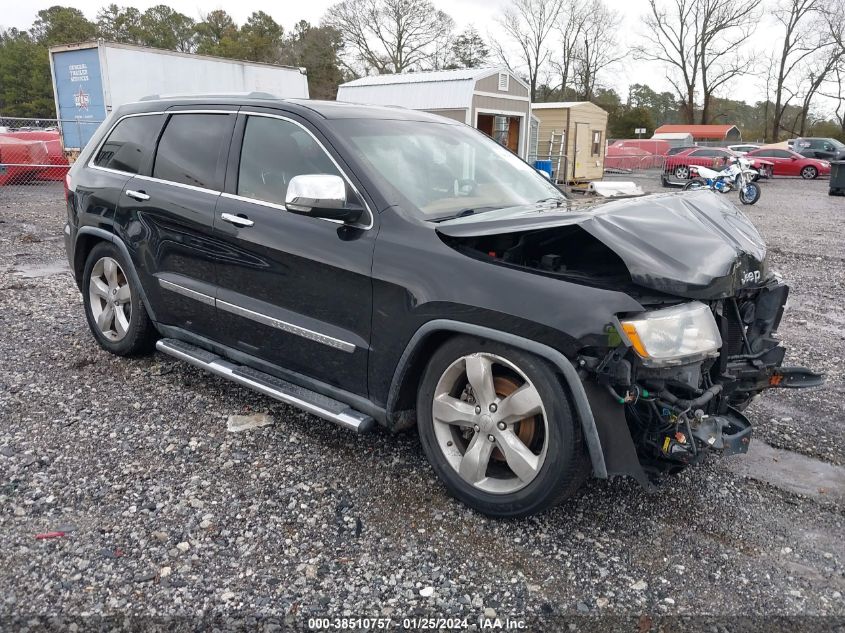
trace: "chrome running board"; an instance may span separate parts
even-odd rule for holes
[[[156,345],[157,350],[222,377],[337,424],[344,428],[360,433],[370,430],[374,424],[373,418],[358,411],[341,402],[246,366],[231,362],[213,353],[180,340],[164,338],[158,341]]]

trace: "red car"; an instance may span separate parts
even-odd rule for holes
[[[680,179],[687,179],[691,176],[689,167],[693,165],[706,167],[720,171],[731,157],[740,157],[738,153],[722,148],[696,147],[690,147],[666,157],[665,171]],[[769,178],[773,173],[774,163],[768,159],[756,158],[750,155],[754,153],[745,154],[745,158],[751,162],[751,167],[759,172],[760,177]]]
[[[830,163],[824,160],[805,157],[798,153],[791,150],[776,148],[763,148],[747,152],[746,158],[760,158],[774,163],[774,174],[788,176],[800,176],[805,179],[814,179],[820,175],[830,175]]]

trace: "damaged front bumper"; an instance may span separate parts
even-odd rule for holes
[[[708,302],[723,341],[717,356],[661,367],[647,366],[617,325],[608,329],[609,348],[602,353],[592,350],[578,358],[581,375],[594,415],[609,475],[630,475],[648,487],[655,475],[676,472],[714,452],[727,455],[747,452],[752,433],[752,425],[742,412],[754,398],[767,389],[816,387],[824,382],[823,376],[802,367],[782,367],[785,351],[776,335],[789,292],[789,287],[772,278],[764,285],[744,290],[733,297]]]

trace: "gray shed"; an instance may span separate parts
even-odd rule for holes
[[[337,101],[379,105],[391,105],[426,111],[468,124],[495,138],[521,157],[526,157],[529,140],[530,114],[530,92],[527,84],[505,67],[495,67],[368,76],[339,85]]]

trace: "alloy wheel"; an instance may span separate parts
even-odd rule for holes
[[[678,166],[675,171],[675,176],[680,179],[688,179],[690,174],[688,167],[684,166]]]
[[[466,483],[484,491],[497,494],[512,493],[525,487],[537,476],[545,461],[548,441],[548,423],[540,392],[524,373],[508,360],[494,354],[483,352],[457,358],[443,373],[436,386],[432,406],[432,415],[437,445],[450,465]]]
[[[807,166],[802,169],[801,174],[802,178],[807,179],[813,179],[816,177],[817,173],[816,169],[811,166]]]
[[[131,294],[128,279],[120,264],[114,259],[110,257],[103,257],[96,262],[91,271],[89,286],[89,296],[91,312],[97,327],[104,337],[112,341],[120,341],[126,336],[131,319],[132,307]]]

